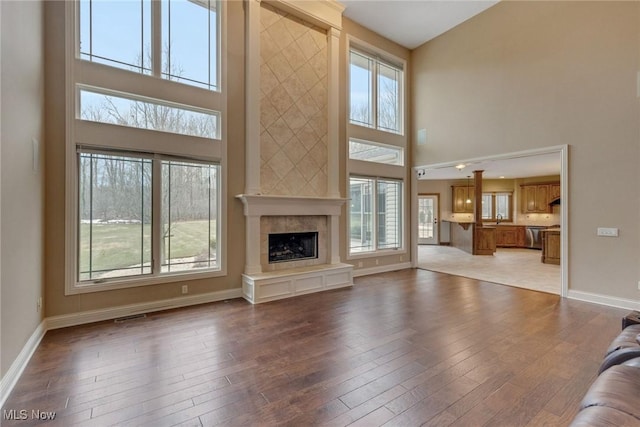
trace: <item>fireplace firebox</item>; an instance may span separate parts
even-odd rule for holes
[[[297,232],[295,233],[273,233],[268,235],[268,263],[275,263],[299,260],[304,259],[318,258],[318,232]]]

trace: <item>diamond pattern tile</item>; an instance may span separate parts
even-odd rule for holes
[[[327,104],[328,94],[326,85],[328,61],[327,35],[325,31],[262,2],[261,7],[261,88],[263,99],[261,103],[261,128],[265,129],[261,136],[261,189],[264,194],[292,196],[326,196],[327,186]]]

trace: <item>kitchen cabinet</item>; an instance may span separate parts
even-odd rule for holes
[[[552,183],[548,184],[527,184],[521,186],[522,210],[523,213],[547,213],[551,212],[551,208],[549,204],[551,201],[560,197],[560,183]]]
[[[544,213],[549,212],[548,200],[549,190],[549,184],[540,184],[538,185],[526,185],[522,186],[523,203],[522,208],[523,213]]]
[[[549,184],[549,201],[552,201],[557,199],[560,198],[560,185],[559,183]]]
[[[516,238],[517,243],[516,246],[522,248],[526,247],[526,227],[524,226],[519,226],[518,229],[517,233]]]
[[[526,232],[524,226],[505,226],[501,225],[496,227],[496,246],[501,247],[525,247],[525,236]]]
[[[473,251],[472,254],[475,255],[493,255],[496,251],[496,229],[492,227],[474,227]]]
[[[543,230],[544,237],[543,235],[542,255],[541,259],[543,263],[560,265],[560,229],[547,229],[549,230]]]
[[[467,187],[466,185],[464,186],[452,186],[452,213],[474,213],[475,188],[472,186]],[[471,203],[466,203],[467,199],[471,199]]]

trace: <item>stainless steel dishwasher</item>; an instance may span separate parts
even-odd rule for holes
[[[548,227],[542,226],[526,226],[526,233],[525,244],[527,248],[536,249],[542,249],[542,234],[544,234],[539,231],[546,229]]]

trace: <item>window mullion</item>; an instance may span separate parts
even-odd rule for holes
[[[373,220],[372,240],[372,244],[375,251],[380,250],[379,246],[378,237],[378,218],[379,214],[378,209],[378,178],[372,180],[373,185],[372,194],[372,212]]]
[[[161,211],[162,207],[161,202],[162,176],[162,169],[161,160],[154,159],[152,169],[152,210],[151,214],[152,230],[152,271],[155,276],[161,273],[161,255],[162,233],[162,218]]]
[[[379,64],[377,60],[371,59],[373,63],[372,89],[372,97],[373,101],[372,110],[373,129],[379,129],[378,116],[379,103],[378,94],[378,84],[379,68]]]
[[[494,193],[492,193],[491,198],[491,219],[496,220],[497,218],[497,201],[496,194]]]
[[[152,17],[151,21],[152,29],[152,74],[157,77],[161,77],[162,67],[162,31],[161,27],[162,23],[162,16],[161,1],[152,1],[151,4]]]

